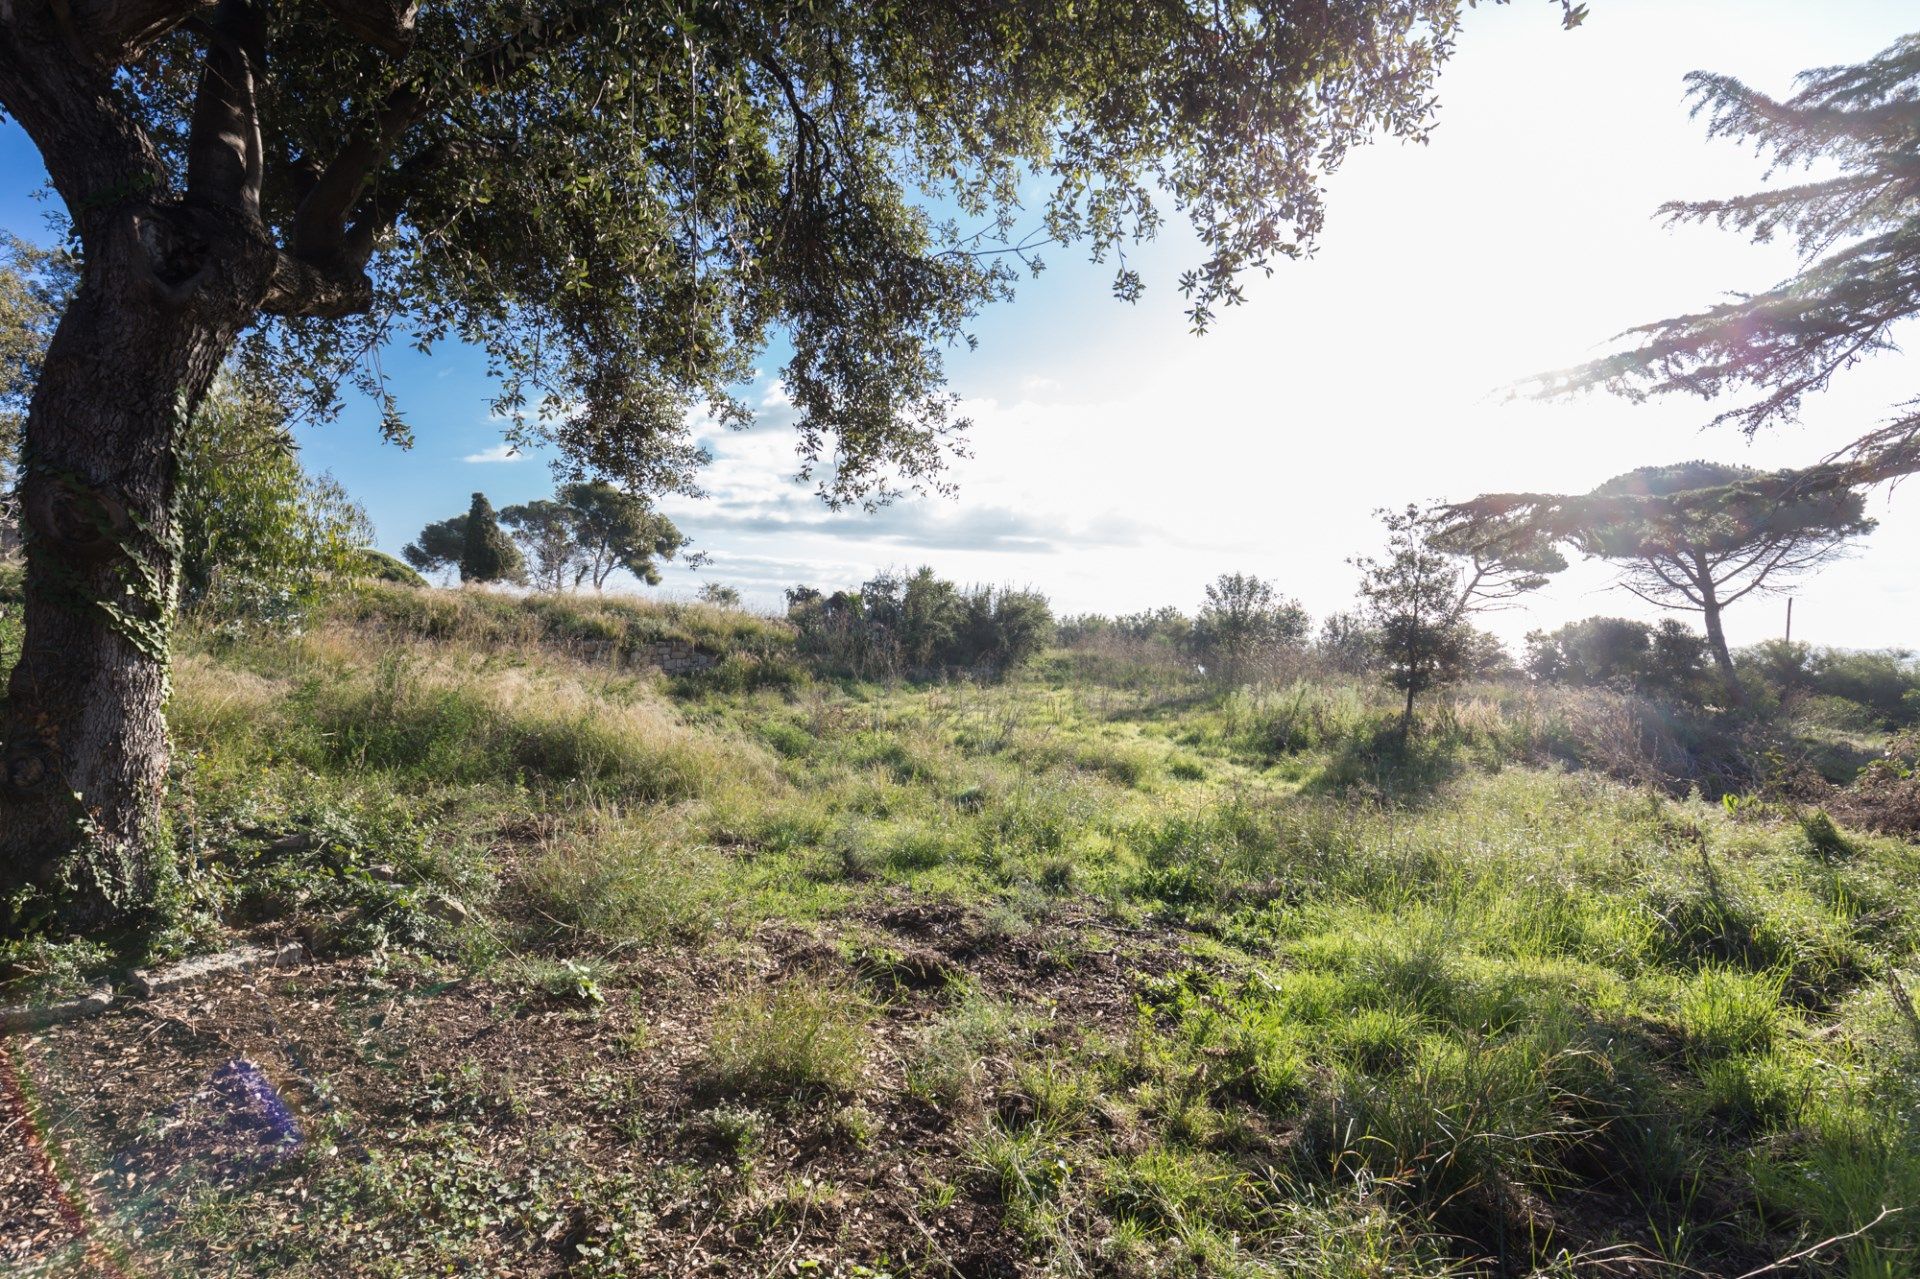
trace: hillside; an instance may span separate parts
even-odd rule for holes
[[[0,1040],[8,1108],[0,1151],[0,1261],[27,1275],[422,1275],[1231,1276],[1915,1274],[1920,1255],[1920,1019],[1906,990],[1920,966],[1920,847],[1781,802],[1677,798],[1553,762],[1569,708],[1511,689],[1471,689],[1426,710],[1408,749],[1395,745],[1391,694],[1334,682],[1220,695],[1181,670],[1058,650],[1001,684],[869,684],[812,671],[785,623],[709,607],[535,599],[365,586],[294,635],[188,634],[174,674],[174,837],[190,870],[172,891],[181,925],[138,961],[297,941],[295,962],[118,1003],[107,1013]],[[14,947],[8,998],[70,995],[131,962],[104,944]]]

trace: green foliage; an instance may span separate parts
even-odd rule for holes
[[[457,569],[465,552],[467,516],[462,514],[426,525],[415,541],[403,547],[402,558],[413,568],[422,574],[439,573]]]
[[[500,522],[510,529],[528,561],[528,580],[535,590],[557,593],[574,584],[574,568],[580,552],[569,511],[559,503],[548,499],[506,507],[500,513]],[[423,544],[429,535],[423,529]]]
[[[1411,724],[1416,695],[1456,682],[1472,668],[1471,634],[1461,621],[1459,576],[1446,555],[1429,544],[1429,523],[1418,507],[1410,505],[1402,511],[1377,511],[1389,536],[1384,558],[1358,557],[1351,561],[1361,574],[1360,594],[1367,624],[1378,637],[1376,649],[1388,684],[1405,694],[1404,727]]]
[[[1136,613],[1112,616],[1085,614],[1060,618],[1056,630],[1057,642],[1065,646],[1082,647],[1108,640],[1154,647],[1183,654],[1191,644],[1194,623],[1176,607],[1164,606]]]
[[[1662,619],[1657,626],[1622,618],[1596,617],[1565,624],[1552,632],[1534,631],[1527,635],[1526,669],[1536,680],[1578,687],[1607,687],[1693,702],[1704,693],[1706,677],[1706,642],[1674,619]]]
[[[500,528],[490,503],[483,493],[475,493],[463,527],[463,538],[459,569],[462,583],[522,582],[525,578],[524,556]]]
[[[365,513],[330,476],[309,477],[300,464],[282,413],[272,401],[244,382],[229,379],[216,386],[181,439],[176,517],[182,550],[179,565],[182,602],[217,618],[242,621],[297,617],[328,583],[353,579],[368,568],[364,546],[374,535]]]
[[[330,600],[331,614],[339,619],[372,624],[410,639],[456,642],[493,649],[545,646],[557,651],[595,650],[616,661],[636,659],[644,648],[657,644],[684,645],[709,655],[776,658],[792,652],[796,634],[788,623],[737,610],[617,597],[516,597],[472,592],[399,590],[366,581]]]
[[[1253,677],[1281,653],[1304,647],[1311,621],[1298,601],[1278,596],[1270,583],[1248,574],[1226,572],[1205,588],[1205,600],[1193,623],[1192,647],[1211,677],[1233,685]]]
[[[355,576],[371,580],[421,588],[425,588],[428,584],[420,573],[403,561],[371,547],[361,547],[353,553],[356,566]]]
[[[18,480],[20,435],[41,359],[71,287],[74,263],[61,252],[41,249],[8,232],[0,234],[0,560],[16,551],[19,535],[13,495]]]
[[[1337,612],[1324,618],[1315,643],[1315,656],[1335,672],[1347,675],[1369,674],[1375,670],[1379,660],[1382,637],[1376,626],[1359,612]]]
[[[1817,178],[1727,198],[1671,201],[1661,211],[1674,221],[1709,223],[1765,242],[1787,238],[1798,249],[1802,263],[1789,279],[1694,313],[1649,323],[1631,331],[1640,344],[1540,380],[1545,394],[1599,385],[1631,398],[1678,393],[1715,398],[1750,390],[1754,398],[1721,411],[1714,421],[1737,423],[1747,434],[1797,420],[1805,397],[1868,353],[1895,349],[1890,331],[1917,310],[1907,265],[1920,247],[1920,196],[1909,179],[1920,132],[1920,36],[1906,35],[1870,60],[1803,71],[1791,96],[1776,100],[1728,74],[1698,70],[1687,77],[1695,113],[1707,116],[1709,136],[1740,139],[1770,157],[1769,177],[1807,168],[1820,170]],[[1751,480],[1746,489],[1784,507],[1844,494],[1849,487],[1920,470],[1920,414],[1907,402],[1888,422],[1834,455],[1837,461]],[[1707,510],[1730,494],[1708,494]]]
[[[1696,461],[1674,465],[1643,467],[1614,478],[1596,488],[1591,496],[1601,505],[1620,498],[1665,498],[1703,491],[1728,493],[1709,510],[1684,513],[1669,509],[1653,516],[1633,507],[1574,529],[1569,540],[1588,555],[1624,563],[1626,587],[1651,603],[1702,612],[1710,646],[1724,673],[1733,673],[1720,621],[1722,609],[1751,593],[1775,589],[1794,577],[1817,569],[1844,552],[1846,542],[1870,532],[1876,523],[1864,515],[1864,497],[1850,489],[1815,490],[1798,496],[1744,497],[1737,491],[1759,475],[1750,467]]]
[[[19,564],[0,561],[0,701],[4,701],[7,677],[18,659],[24,634],[24,568]]]
[[[624,569],[647,585],[658,585],[661,576],[655,560],[671,560],[687,541],[668,517],[653,509],[649,502],[603,483],[576,482],[562,486],[555,497],[507,507],[500,516],[531,561],[531,584],[538,590],[555,593],[591,582],[596,590],[602,589],[614,571]],[[424,529],[418,545],[410,550],[418,567],[438,566],[444,558],[437,548],[464,536],[465,522],[451,519]]]
[[[293,620],[307,610],[327,584],[361,576],[367,565],[359,549],[374,536],[364,512],[329,475],[310,476],[300,463],[284,411],[261,382],[229,371],[221,376],[178,439],[175,526],[181,551],[178,568],[181,602],[202,614],[233,623]],[[0,560],[10,556],[17,538],[10,507],[17,469],[18,436],[52,328],[74,287],[75,262],[61,252],[36,249],[11,236],[0,239]]]
[[[1435,82],[1459,31],[1461,0],[1370,1],[1275,22],[1257,6],[1094,16],[1056,2],[1012,13],[945,9],[893,15],[844,4],[795,25],[779,6],[664,22],[586,10],[536,18],[468,6],[427,21],[363,15],[344,33],[324,6],[265,13],[252,66],[271,147],[246,194],[197,192],[196,199],[243,198],[272,242],[315,269],[247,331],[247,360],[328,406],[354,383],[379,396],[388,433],[405,436],[404,420],[359,356],[378,335],[409,329],[426,348],[455,335],[486,351],[516,443],[547,440],[576,465],[646,493],[688,488],[704,460],[687,409],[706,401],[723,422],[751,416],[736,394],[772,333],[786,334],[781,383],[798,414],[803,468],[835,502],[932,483],[963,426],[944,387],[942,353],[986,303],[1010,295],[1042,235],[1105,260],[1127,242],[1157,234],[1168,206],[1191,221],[1200,259],[1179,281],[1196,328],[1242,298],[1241,277],[1311,251],[1323,221],[1322,175],[1375,136],[1423,139],[1431,126]],[[32,51],[32,59],[123,76],[147,165],[116,179],[185,191],[194,94],[208,55],[192,32],[165,28],[137,44],[94,32]],[[68,160],[38,115],[26,115],[57,180]],[[71,114],[94,107],[46,89],[25,98]],[[93,250],[97,210],[83,201],[67,211]],[[1120,297],[1138,297],[1143,279],[1123,264],[1112,282]],[[333,175],[312,198],[299,198],[306,166]],[[517,138],[511,164],[473,139]],[[1562,0],[1568,24],[1585,9]]]
[[[573,569],[575,586],[589,580],[598,591],[615,569],[622,568],[647,585],[657,585],[661,579],[656,560],[671,560],[687,541],[668,517],[654,509],[647,500],[604,483],[580,483],[564,485],[558,495],[563,516],[570,524],[577,553]]]
[[[1735,654],[1742,677],[1755,682],[1773,702],[1799,702],[1818,717],[1846,729],[1895,732],[1920,723],[1920,659],[1905,649],[1866,651],[1811,646],[1784,641],[1768,641]]]
[[[737,609],[742,606],[742,598],[738,589],[722,583],[710,581],[703,583],[697,597],[702,603],[722,608]]]
[[[799,629],[801,649],[832,670],[862,677],[882,674],[927,677],[954,670],[1002,675],[1028,662],[1052,639],[1054,623],[1046,597],[1032,591],[980,585],[963,588],[936,576],[931,568],[923,567],[904,578],[887,572],[863,584],[858,594],[836,591],[831,597],[805,586],[788,590],[789,620]]]

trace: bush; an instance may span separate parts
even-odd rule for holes
[[[1634,620],[1609,617],[1592,617],[1564,625],[1553,631],[1528,633],[1525,669],[1538,681],[1576,687],[1595,687],[1694,702],[1701,700],[1709,681],[1706,642],[1673,619],[1662,619],[1657,626]]]
[[[1772,641],[1742,650],[1736,657],[1743,680],[1756,687],[1765,702],[1797,704],[1842,728],[1869,731],[1895,731],[1920,723],[1920,659],[1905,649],[1859,651],[1816,647],[1783,641]]]
[[[1311,624],[1305,609],[1295,600],[1279,596],[1270,584],[1250,574],[1224,573],[1205,588],[1205,602],[1193,624],[1192,647],[1211,678],[1233,685],[1264,675],[1277,658],[1303,650]]]
[[[300,464],[282,412],[264,394],[224,379],[199,411],[181,443],[176,526],[181,543],[180,584],[182,603],[224,623],[287,622],[299,619],[330,582],[367,575],[370,566],[363,549],[374,537],[365,513],[330,476],[309,476]]]
[[[865,583],[857,594],[838,590],[829,596],[805,586],[788,590],[789,619],[800,632],[800,649],[832,672],[863,678],[879,675],[928,678],[954,671],[999,676],[1035,657],[1053,638],[1053,622],[1047,599],[1034,591],[978,585],[962,589],[924,567],[905,578],[886,573]]]
[[[371,547],[363,547],[353,553],[353,561],[357,576],[372,580],[420,588],[428,586],[426,579],[403,561]]]

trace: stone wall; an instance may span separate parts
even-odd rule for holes
[[[682,675],[707,669],[717,664],[720,659],[686,642],[662,641],[622,650],[613,640],[579,642],[575,647],[583,658],[626,667],[648,667],[657,669],[668,675]]]

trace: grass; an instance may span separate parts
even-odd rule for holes
[[[731,997],[717,1006],[705,1066],[705,1083],[718,1095],[763,1100],[788,1099],[811,1092],[842,1094],[853,1091],[864,1072],[868,1014],[862,999],[843,985],[803,977],[783,983],[769,992],[751,992]]]
[[[230,1273],[559,1273],[644,1273],[707,1247],[740,1272],[942,1274],[1014,1258],[1032,1274],[1425,1276],[1582,1273],[1603,1262],[1736,1275],[1920,1201],[1920,1023],[1905,995],[1920,979],[1920,847],[1776,804],[1706,802],[1575,766],[1650,740],[1618,708],[1478,689],[1423,709],[1411,748],[1397,747],[1390,701],[1358,684],[1210,691],[1177,664],[1063,652],[1004,685],[881,686],[816,679],[792,663],[783,625],[720,610],[373,589],[351,594],[299,636],[187,637],[170,712],[181,761],[171,804],[191,870],[166,951],[211,946],[244,927],[295,931],[393,986],[396,963],[432,968],[432,989],[472,990],[477,1020],[530,1084],[458,1060],[337,1069],[334,1154],[308,1154],[292,1226],[275,1185],[220,1191],[145,1236]],[[1805,1271],[1880,1279],[1920,1266],[1920,1209],[1823,1250]],[[35,943],[7,953],[15,989],[82,986],[111,962],[108,955]],[[704,677],[667,678],[619,660],[654,642],[692,644],[718,660]],[[387,992],[336,997],[357,1052],[372,1055]]]

